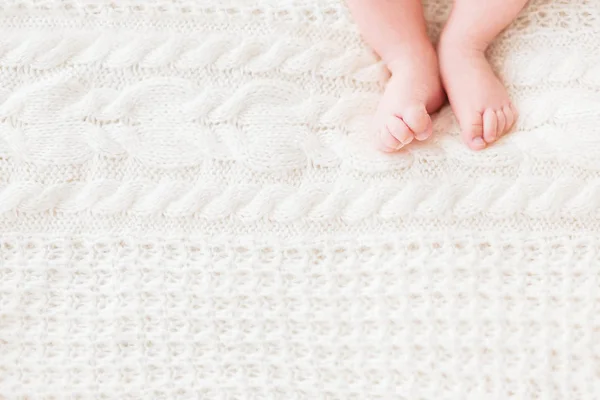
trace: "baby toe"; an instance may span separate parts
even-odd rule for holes
[[[395,116],[390,116],[387,121],[386,125],[391,135],[395,137],[402,145],[406,145],[410,143],[414,139],[414,135],[410,128],[406,124],[403,120]]]
[[[486,109],[483,114],[483,137],[486,143],[493,143],[497,139],[498,135],[498,119],[495,111],[491,109]]]
[[[416,139],[421,141],[426,139],[430,137],[433,130],[432,121],[429,114],[428,114],[424,105],[408,108],[403,114],[403,119],[409,129],[413,132]]]
[[[481,150],[486,147],[486,143],[483,138],[484,132],[483,116],[479,113],[473,113],[460,119],[461,130],[461,134],[463,139],[468,146],[473,150]]]
[[[378,137],[379,135],[380,150],[387,152],[393,152],[403,147],[403,144],[394,137],[388,130],[386,126],[384,126],[379,130]]]

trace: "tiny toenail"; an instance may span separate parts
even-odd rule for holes
[[[407,137],[405,140],[402,140],[402,144],[405,145],[409,144],[413,141],[414,137],[412,136]]]
[[[485,147],[486,143],[484,141],[481,137],[474,137],[472,141],[476,146],[481,147]]]
[[[416,137],[417,139],[422,141],[423,140],[427,139],[430,136],[426,133],[419,133],[421,134],[417,134]]]

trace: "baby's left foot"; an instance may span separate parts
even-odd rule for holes
[[[463,139],[472,150],[480,150],[493,143],[510,130],[516,120],[517,112],[510,100],[507,91],[492,69],[485,56],[484,49],[469,45],[469,41],[445,37],[443,35],[438,48],[441,76],[451,105],[460,125]]]

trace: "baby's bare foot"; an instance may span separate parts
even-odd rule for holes
[[[432,132],[432,122],[429,114],[436,111],[443,105],[444,95],[440,79],[437,58],[434,48],[428,41],[420,45],[414,45],[399,53],[399,57],[387,65],[392,75],[388,82],[374,119],[375,129],[378,136],[380,147],[383,151],[392,152],[400,149],[415,139],[421,141],[431,136]]]
[[[443,35],[438,47],[441,75],[451,105],[460,125],[463,139],[472,150],[480,150],[497,140],[511,129],[517,117],[517,112],[510,100],[507,91],[492,69],[485,56],[485,50],[474,45],[470,45],[468,40],[452,38]]]

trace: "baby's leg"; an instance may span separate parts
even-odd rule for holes
[[[509,98],[505,88],[496,76],[485,57],[485,52],[488,46],[500,32],[510,24],[525,5],[528,0],[455,0],[454,7],[441,38],[439,46],[440,67],[443,82],[451,104],[460,124],[464,141],[474,150],[479,150],[494,142],[511,128],[516,118],[517,113]]]
[[[375,116],[375,126],[383,151],[396,151],[415,139],[424,140],[432,134],[432,124],[429,114],[440,108],[444,100],[444,96],[440,80],[436,52],[428,38],[420,0],[348,0],[349,7],[366,41],[380,56],[392,74]]]

